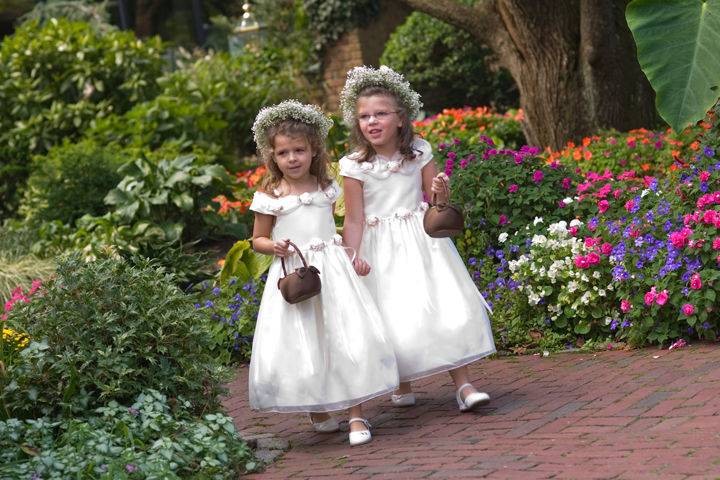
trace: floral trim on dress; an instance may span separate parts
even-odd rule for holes
[[[382,222],[401,221],[405,221],[414,216],[423,216],[429,205],[425,202],[421,202],[418,207],[412,210],[403,207],[396,210],[391,216],[383,217],[372,215],[367,216],[365,222],[367,226],[374,227]]]
[[[406,162],[402,162],[397,154],[390,158],[387,158],[380,155],[375,155],[370,161],[364,162],[358,162],[356,153],[344,157],[339,161],[340,167],[340,175],[346,177],[354,178],[362,181],[366,181],[368,176],[379,179],[385,179],[394,173],[399,173],[405,175],[411,175],[423,167],[432,160],[432,146],[425,140],[420,138],[416,138],[413,143],[413,149],[421,152],[414,161]]]
[[[330,205],[336,201],[340,193],[340,187],[334,180],[327,188],[313,192],[305,192],[299,195],[295,195],[291,194],[279,197],[273,197],[263,192],[255,192],[250,206],[250,210],[260,213],[276,216],[290,213],[296,210],[303,205],[314,205],[323,206]],[[274,193],[278,195],[277,189]]]

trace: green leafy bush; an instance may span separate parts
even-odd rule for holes
[[[208,149],[220,145],[224,163],[231,164],[239,156],[254,153],[251,127],[258,110],[265,105],[277,102],[288,97],[304,97],[302,83],[291,63],[286,62],[285,53],[280,50],[263,50],[256,52],[248,50],[243,55],[232,57],[224,52],[209,54],[183,69],[176,71],[157,81],[162,88],[162,93],[151,101],[138,104],[127,113],[99,120],[95,129],[87,133],[101,144],[117,143],[123,146],[133,146],[148,150],[155,150],[168,141],[175,141]]]
[[[363,26],[380,12],[380,0],[303,0],[303,5],[310,19],[310,23],[316,35],[316,50],[322,51],[335,42],[346,32],[354,28]]]
[[[34,157],[32,171],[20,210],[26,221],[36,221],[59,220],[64,223],[72,223],[85,214],[96,216],[106,214],[108,207],[103,200],[109,191],[115,187],[122,178],[118,170],[128,159],[127,154],[112,147],[103,147],[86,140],[76,144],[66,143],[61,146],[53,147],[45,156]]]
[[[414,12],[393,32],[379,61],[402,73],[422,96],[425,109],[431,112],[439,112],[446,108],[483,105],[490,105],[499,110],[518,106],[518,91],[509,73],[504,70],[493,71],[490,67],[491,51],[482,46],[468,33],[423,13]]]
[[[203,318],[193,307],[191,300],[174,285],[172,277],[148,260],[137,260],[134,264],[118,258],[106,258],[87,263],[76,254],[63,259],[58,265],[56,278],[46,283],[41,297],[15,306],[8,316],[9,325],[28,333],[34,341],[22,352],[23,362],[7,370],[0,378],[0,400],[11,417],[23,418],[58,414],[69,415],[105,404],[110,401],[128,402],[150,386],[168,397],[186,399],[197,412],[216,406],[222,383],[228,380],[221,359],[211,354],[214,347],[213,340]]]
[[[46,417],[30,420],[11,419],[0,422],[0,477],[5,478],[102,478],[129,479],[152,478],[175,479],[185,478],[204,479],[232,479],[257,467],[249,447],[239,438],[231,418],[220,413],[207,414],[200,418],[194,418],[188,413],[189,404],[181,400],[175,402],[155,390],[149,389],[138,395],[130,408],[113,401],[86,416],[60,421]]]
[[[161,73],[163,62],[161,41],[156,38],[140,42],[131,32],[112,31],[102,35],[88,24],[60,19],[53,19],[40,27],[35,21],[22,24],[13,35],[5,38],[0,49],[0,103],[3,107],[3,114],[0,118],[0,217],[12,214],[19,200],[19,192],[28,173],[29,160],[33,154],[42,154],[65,139],[77,139],[100,118],[113,114],[121,114],[137,103],[153,98],[159,90],[155,80]]]
[[[464,207],[468,228],[482,230],[487,236],[488,245],[497,245],[500,232],[517,230],[533,223],[536,217],[544,217],[546,223],[562,219],[565,215],[566,203],[571,203],[571,189],[575,174],[557,163],[547,164],[538,155],[538,148],[524,146],[518,151],[496,149],[488,137],[477,143],[468,143],[458,140],[438,146],[439,160],[445,162],[444,172],[451,177],[452,189],[452,201]]]

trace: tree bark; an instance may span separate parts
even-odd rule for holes
[[[603,128],[628,129],[651,126],[657,119],[654,104],[654,94],[637,61],[634,42],[623,16],[628,0],[483,0],[470,7],[453,0],[401,0],[411,7],[465,30],[494,51],[500,64],[510,72],[520,91],[520,105],[525,113],[524,130],[529,143],[543,147],[562,148],[568,140],[578,140]]]
[[[143,38],[148,37],[153,34],[153,19],[156,12],[161,5],[163,0],[137,0],[135,6],[135,32],[138,37]]]

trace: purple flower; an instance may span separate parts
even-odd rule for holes
[[[474,257],[470,257],[468,260],[468,264],[472,266],[476,265],[477,261],[478,260]]]
[[[207,300],[205,303],[205,307],[207,308],[211,308],[215,305],[214,304],[211,300]]]
[[[131,464],[127,464],[125,467],[125,468],[128,473],[132,473],[137,471],[138,469],[139,468],[135,465]]]
[[[704,154],[708,157],[713,157],[715,154],[714,150],[711,147],[707,146],[706,146],[703,151]]]
[[[615,320],[614,319],[611,323],[610,327],[611,331],[613,331],[617,329],[619,324],[619,322]]]
[[[702,328],[705,330],[709,330],[711,327],[711,326],[707,321],[702,324]]]

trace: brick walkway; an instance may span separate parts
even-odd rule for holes
[[[532,479],[541,478],[568,479],[677,479],[720,478],[720,345],[700,344],[673,351],[652,349],[591,354],[559,354],[548,357],[528,356],[481,361],[471,367],[472,380],[492,396],[490,404],[474,414],[459,414],[448,374],[441,374],[415,383],[420,403],[412,409],[393,409],[386,398],[370,402],[365,410],[374,426],[371,444],[350,448],[346,433],[314,434],[305,415],[261,414],[249,410],[247,403],[247,368],[241,368],[231,388],[232,396],[225,403],[240,430],[245,434],[270,433],[290,441],[292,449],[263,472],[249,478],[351,478],[355,479],[454,478]]]

